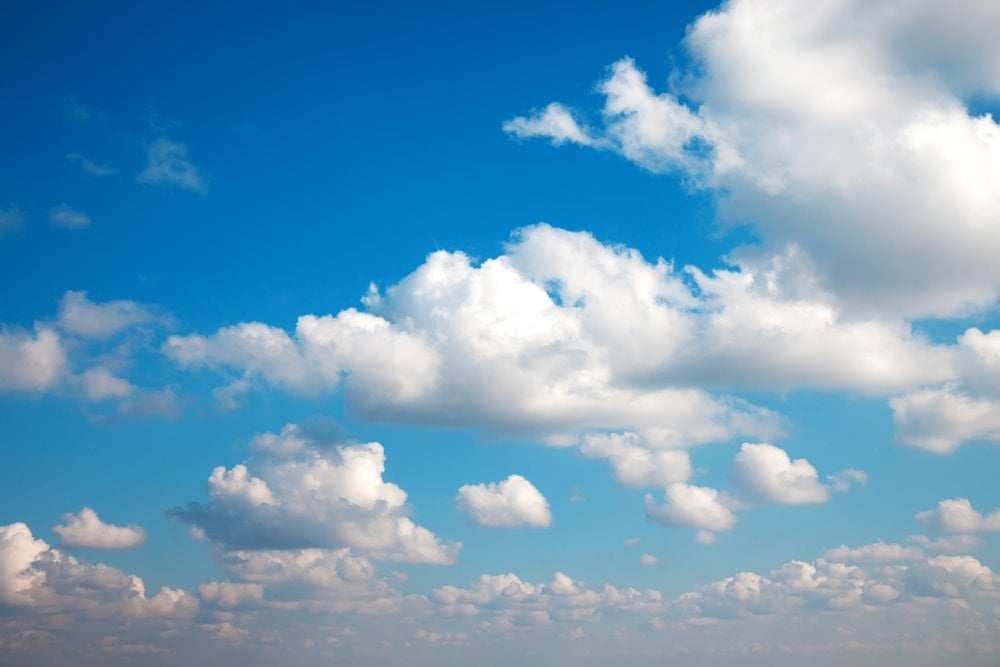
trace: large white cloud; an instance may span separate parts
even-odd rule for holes
[[[461,544],[442,544],[432,532],[408,518],[407,495],[400,487],[381,479],[385,468],[385,452],[379,443],[333,446],[322,446],[308,440],[293,427],[287,427],[280,436],[270,434],[257,440],[259,448],[255,457],[230,469],[216,466],[208,480],[209,501],[171,510],[171,515],[194,526],[215,543],[229,550],[262,550],[349,547],[377,559],[433,563],[452,563]],[[279,447],[281,440],[299,440],[299,448]]]
[[[492,527],[513,527],[525,525],[539,527],[547,527],[553,523],[548,501],[531,482],[519,475],[511,475],[506,479],[497,483],[487,483],[471,485],[463,485],[458,491],[458,507],[468,513],[476,525]]]
[[[742,497],[751,502],[762,503],[797,504],[820,503],[826,502],[829,496],[828,489],[819,482],[817,470],[805,459],[791,460],[786,451],[767,443],[744,443],[734,458],[730,474],[731,482]]]
[[[720,216],[736,222],[754,222],[770,255],[793,243],[814,260],[821,278],[851,310],[908,314],[954,314],[993,303],[1000,287],[1000,270],[991,253],[1000,240],[996,211],[1000,202],[1000,129],[990,116],[972,116],[962,101],[975,92],[996,93],[995,41],[987,36],[998,15],[990,3],[969,1],[945,10],[937,3],[922,0],[892,9],[859,0],[825,0],[807,5],[791,0],[733,0],[691,25],[685,43],[695,66],[675,77],[670,92],[656,94],[631,59],[616,62],[600,88],[605,97],[602,129],[584,134],[572,116],[551,124],[552,112],[511,120],[504,127],[521,136],[548,134],[554,139],[610,148],[652,171],[678,170],[695,184],[719,193]]]
[[[96,549],[127,549],[137,547],[145,541],[145,531],[138,525],[120,526],[104,523],[93,509],[85,507],[76,514],[70,513],[63,515],[64,524],[54,526],[53,531],[59,535],[61,543],[66,546]]]
[[[953,348],[928,344],[901,322],[845,318],[829,296],[798,284],[797,257],[705,275],[693,269],[680,273],[662,259],[649,263],[635,250],[604,244],[590,236],[540,225],[519,230],[503,255],[476,265],[462,253],[436,252],[399,284],[367,296],[368,313],[349,309],[334,316],[301,316],[293,335],[264,323],[242,323],[208,335],[171,336],[162,350],[184,367],[207,366],[238,372],[233,391],[255,377],[296,392],[329,390],[343,382],[348,405],[365,418],[426,424],[478,426],[501,432],[533,432],[564,441],[591,430],[633,431],[651,448],[675,448],[752,433],[766,439],[781,430],[774,415],[732,398],[710,396],[703,388],[768,390],[797,388],[854,389],[874,393],[902,391],[955,378]],[[793,295],[785,285],[802,287]]]

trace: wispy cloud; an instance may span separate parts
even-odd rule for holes
[[[138,183],[156,185],[171,185],[202,193],[207,192],[208,180],[188,158],[188,150],[186,144],[163,138],[159,138],[146,145],[146,166],[136,179]]]
[[[49,209],[49,221],[52,225],[69,229],[80,229],[90,226],[91,222],[90,218],[86,215],[64,204],[56,206]]]
[[[79,165],[84,172],[95,177],[102,177],[116,174],[118,170],[110,166],[92,161],[76,151],[66,154],[66,160],[71,163]]]

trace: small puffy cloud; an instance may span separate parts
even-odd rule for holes
[[[120,526],[104,523],[93,509],[85,507],[76,514],[68,513],[62,516],[64,524],[54,526],[53,531],[59,535],[62,545],[70,547],[116,550],[135,548],[145,542],[145,531],[138,525]]]
[[[791,460],[784,450],[767,443],[754,444],[744,443],[735,457],[730,472],[730,478],[734,487],[742,497],[751,502],[760,503],[796,504],[823,503],[828,500],[828,490],[819,482],[816,469],[804,459]]]
[[[619,434],[586,434],[579,450],[584,457],[606,459],[611,464],[615,479],[626,486],[637,488],[653,486],[664,488],[674,483],[687,481],[691,474],[691,462],[687,451],[654,449],[644,445],[640,437],[634,433],[627,432]]]
[[[127,328],[156,320],[156,314],[149,307],[130,300],[118,300],[102,303],[92,302],[84,291],[67,291],[60,300],[58,319],[58,326],[65,332],[89,338],[106,339]]]
[[[29,391],[42,391],[53,387],[66,370],[67,356],[59,335],[52,329],[38,325],[33,334],[28,332],[0,330],[0,392]]]
[[[51,225],[71,229],[80,229],[90,226],[91,222],[90,218],[86,215],[64,204],[49,209],[48,218]]]
[[[79,376],[80,381],[88,398],[93,401],[98,401],[110,398],[122,398],[130,395],[136,390],[127,380],[117,377],[105,367],[95,367],[86,371]]]
[[[117,170],[110,166],[92,161],[76,151],[66,154],[66,160],[71,163],[76,164],[86,173],[95,177],[101,177],[116,174]]]
[[[705,531],[728,531],[735,525],[736,517],[731,508],[732,500],[715,489],[678,483],[667,487],[665,491],[665,504],[658,504],[650,494],[645,496],[645,507],[648,518],[665,525],[697,528]],[[707,543],[703,537],[699,542]]]
[[[640,556],[640,563],[644,566],[654,566],[659,563],[659,559],[655,556],[651,554],[645,553]]]
[[[853,563],[898,563],[919,560],[925,556],[921,548],[913,546],[904,546],[897,544],[888,544],[882,541],[854,548],[850,548],[844,545],[826,551],[823,556],[826,560]]]
[[[970,500],[963,498],[954,498],[940,501],[937,508],[920,512],[916,515],[917,519],[925,523],[936,526],[947,532],[968,534],[984,532],[1000,532],[1000,509],[996,510],[988,515],[983,515],[973,507]]]
[[[139,183],[158,185],[172,185],[200,193],[207,192],[208,181],[188,159],[188,152],[186,144],[159,137],[146,145],[146,165],[136,178]]]
[[[117,413],[124,417],[159,417],[164,419],[171,420],[179,418],[182,412],[180,400],[174,391],[168,387],[160,390],[143,392],[133,392],[118,404]]]
[[[592,146],[598,143],[578,124],[569,110],[560,104],[552,103],[539,112],[535,112],[529,116],[518,117],[504,122],[502,126],[504,131],[520,139],[538,137],[548,138],[555,146],[567,142],[588,146]]]
[[[491,527],[515,527],[525,525],[539,527],[547,527],[551,525],[552,519],[548,501],[531,482],[519,475],[515,474],[498,483],[488,483],[462,486],[458,492],[458,504],[460,509],[470,515],[476,525]]]
[[[889,400],[898,439],[906,444],[937,453],[949,453],[958,448],[963,442],[977,439],[995,441],[1000,441],[1000,399],[975,396],[950,387],[938,389],[926,389]]]
[[[194,503],[170,511],[171,515],[199,529],[208,539],[229,550],[332,549],[348,547],[376,559],[431,563],[452,563],[461,544],[442,544],[431,531],[414,523],[408,516],[407,494],[396,485],[384,481],[385,457],[382,445],[375,443],[321,448],[311,441],[307,447],[260,449],[255,457],[230,469],[220,466],[215,468],[208,480],[208,503]],[[259,437],[257,442],[272,442],[281,437]]]

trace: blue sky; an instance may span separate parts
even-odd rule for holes
[[[555,661],[705,664],[994,664],[1000,651],[1000,495],[996,482],[1000,416],[1000,262],[1000,167],[998,9],[972,0],[949,6],[825,0],[809,10],[790,0],[737,0],[727,3],[568,4],[313,6],[143,4],[95,7],[13,5],[0,10],[0,147],[0,426],[0,664],[176,664],[549,664]]]

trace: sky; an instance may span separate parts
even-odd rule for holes
[[[1000,6],[984,1],[732,0],[728,2],[622,3],[194,3],[6,4],[0,11],[0,578],[0,665],[511,665],[826,665],[995,666],[1000,660],[1000,260]]]

